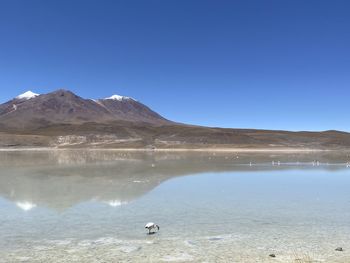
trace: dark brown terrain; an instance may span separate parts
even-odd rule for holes
[[[205,148],[230,149],[242,148],[255,149],[327,149],[350,149],[350,133],[335,131],[313,132],[296,132],[263,130],[215,128],[181,124],[167,120],[138,101],[127,97],[121,97],[117,99],[104,99],[96,100],[84,99],[66,90],[59,90],[50,93],[28,98],[16,98],[0,105],[0,147],[75,147],[81,148],[85,147],[108,148],[170,148],[201,149]]]

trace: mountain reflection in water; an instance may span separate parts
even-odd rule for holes
[[[344,169],[348,160],[348,153],[319,152],[298,154],[294,153],[196,153],[167,153],[145,152],[124,152],[97,150],[52,150],[50,151],[20,151],[0,152],[0,196],[15,203],[21,209],[27,211],[37,207],[45,207],[60,211],[86,201],[95,201],[105,203],[113,207],[125,205],[137,199],[146,194],[163,182],[174,177],[210,172],[274,170],[295,168],[302,169]]]

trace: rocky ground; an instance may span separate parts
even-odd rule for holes
[[[32,129],[28,129],[24,131],[19,129],[0,129],[0,147],[75,147],[82,148],[86,147],[105,148],[145,148],[149,149],[158,148],[183,148],[187,149],[200,148],[245,148],[281,149],[285,148],[302,149],[333,149],[338,150],[350,148],[350,133],[336,131],[314,132],[298,132],[240,129],[233,129],[215,128],[185,125],[166,125],[160,126],[145,124],[126,122],[112,122],[103,124],[99,123],[67,124],[53,125]]]

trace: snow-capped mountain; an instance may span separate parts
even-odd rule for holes
[[[16,99],[24,99],[28,100],[29,99],[34,98],[40,95],[41,94],[34,93],[31,91],[26,91],[28,92],[24,92],[24,93],[17,96]]]
[[[115,100],[119,101],[128,100],[132,100],[136,101],[136,100],[130,97],[118,95],[113,95],[104,99],[105,100]]]
[[[0,125],[5,127],[22,128],[36,126],[44,126],[63,123],[80,123],[93,122],[95,123],[119,121],[125,121],[158,125],[166,124],[170,122],[141,103],[129,97],[114,95],[108,98],[95,100],[85,99],[76,95],[70,91],[61,89],[47,94],[40,95],[31,91],[26,92],[5,103],[0,105]]]

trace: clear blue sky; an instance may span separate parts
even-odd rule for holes
[[[300,130],[319,130],[336,129],[350,131],[350,1],[275,0],[213,1],[197,0],[139,0],[110,1],[46,0],[0,0],[0,103],[28,90],[40,93],[47,93],[59,88],[66,88],[85,98],[101,98],[116,94],[132,96],[166,117],[175,121],[211,126]]]

